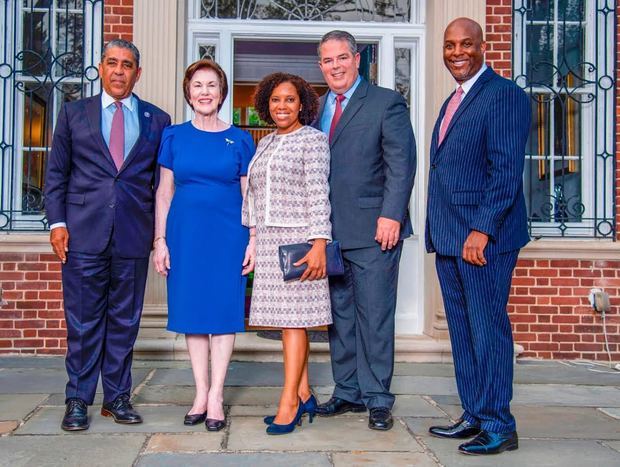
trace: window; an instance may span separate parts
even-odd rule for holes
[[[0,6],[0,22],[3,26],[3,36],[0,42],[0,147],[1,154],[0,201],[0,230],[43,230],[47,228],[44,210],[43,188],[45,168],[56,118],[62,104],[99,92],[97,65],[102,44],[101,29],[103,0],[15,0],[3,2]]]
[[[532,107],[532,125],[526,152],[524,183],[532,237],[576,237],[615,238],[614,201],[615,179],[615,1],[601,0],[514,0],[514,22],[513,79],[530,95]]]

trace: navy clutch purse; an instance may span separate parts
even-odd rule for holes
[[[308,243],[283,245],[279,247],[279,261],[280,267],[283,273],[283,277],[285,281],[299,279],[305,271],[307,265],[294,266],[294,264],[306,255],[310,250],[312,245]],[[333,241],[327,244],[326,249],[327,271],[327,276],[344,275],[344,266],[340,246],[338,241]]]

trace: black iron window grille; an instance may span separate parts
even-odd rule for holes
[[[48,227],[44,211],[43,189],[45,169],[54,126],[61,104],[99,93],[98,66],[102,44],[103,0],[0,0],[0,22],[2,26],[0,47],[0,231],[41,231]]]
[[[529,216],[530,233],[534,237],[582,237],[615,239],[615,182],[616,67],[616,0],[515,0],[513,4],[514,39],[513,44],[513,78],[532,98],[532,123],[527,149],[524,183]]]

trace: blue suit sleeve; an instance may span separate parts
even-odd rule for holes
[[[66,222],[66,197],[68,181],[70,176],[72,155],[71,133],[67,111],[67,106],[64,104],[59,113],[53,138],[52,145],[48,161],[44,190],[45,194],[45,206],[47,219],[50,224],[61,222]]]
[[[240,176],[246,176],[248,171],[248,167],[251,160],[255,152],[255,147],[254,142],[251,136],[248,132],[244,131],[242,133],[242,142],[240,154]]]
[[[525,150],[531,118],[529,100],[526,94],[516,85],[501,87],[493,103],[493,106],[488,114],[486,123],[487,131],[486,137],[487,155],[487,180],[482,200],[474,216],[469,225],[470,229],[486,233],[493,241],[507,213],[514,204],[523,182],[523,175],[525,156]]]

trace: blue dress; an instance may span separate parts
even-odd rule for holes
[[[166,233],[171,265],[167,280],[168,304],[168,330],[188,334],[220,334],[244,331],[244,318],[246,277],[241,275],[243,258],[248,241],[248,229],[241,224],[242,196],[239,177],[246,175],[249,162],[254,153],[254,142],[248,133],[233,126],[224,131],[212,132],[199,130],[190,122],[167,127],[163,133],[158,163],[174,172],[175,191],[167,219]]]

